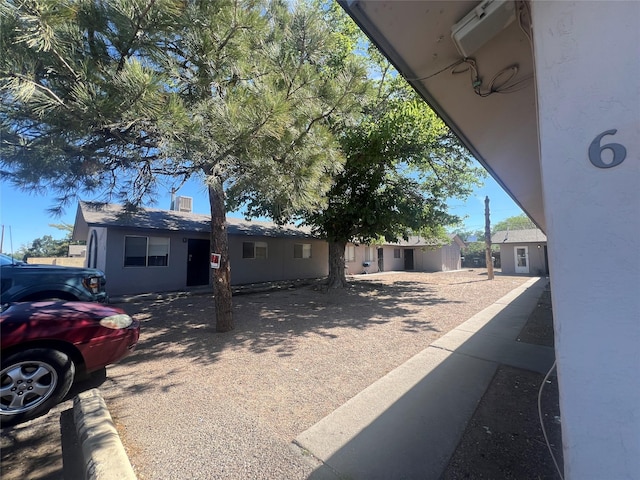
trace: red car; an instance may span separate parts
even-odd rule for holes
[[[0,316],[0,341],[2,354],[0,370],[0,425],[7,426],[27,420],[45,413],[62,399],[69,390],[75,378],[81,378],[121,359],[134,350],[139,337],[139,322],[134,320],[121,309],[100,303],[45,301],[4,304]]]

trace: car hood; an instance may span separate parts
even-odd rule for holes
[[[8,265],[11,267],[19,269],[23,269],[34,270],[42,273],[63,271],[77,274],[96,275],[104,276],[104,272],[100,270],[91,268],[74,267],[58,265],[36,264],[23,264],[18,264]]]
[[[89,302],[80,302],[42,301],[40,302],[22,302],[11,304],[2,312],[1,317],[2,323],[23,322],[37,323],[46,322],[65,322],[87,320],[94,320],[98,321],[105,317],[125,313],[122,309],[104,304]]]

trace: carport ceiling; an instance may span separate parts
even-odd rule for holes
[[[476,1],[415,1],[343,0],[341,4],[369,37],[459,137],[478,160],[532,219],[544,230],[545,226],[540,171],[533,58],[531,40],[529,6],[526,2]],[[476,10],[479,16],[469,24],[472,34],[464,39],[471,39],[484,30],[498,30],[487,41],[470,53],[467,63],[452,39],[452,27],[480,5],[497,11],[485,18],[485,10]],[[512,20],[505,28],[503,23],[493,21],[499,14],[507,15],[513,13]],[[478,41],[470,40],[471,49],[475,49]]]

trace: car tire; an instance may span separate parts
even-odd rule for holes
[[[14,353],[2,359],[0,370],[0,423],[3,427],[17,424],[44,414],[63,399],[69,390],[73,382],[75,373],[75,365],[65,353],[56,350],[39,348],[35,348]]]

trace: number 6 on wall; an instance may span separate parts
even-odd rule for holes
[[[627,152],[625,147],[623,145],[616,143],[609,143],[602,146],[600,143],[603,137],[607,135],[613,135],[617,133],[617,129],[612,129],[604,132],[597,136],[591,143],[588,151],[589,159],[593,165],[599,168],[609,168],[614,167],[620,164],[625,160]],[[606,164],[602,158],[602,152],[605,150],[610,150],[613,154],[613,159]]]

